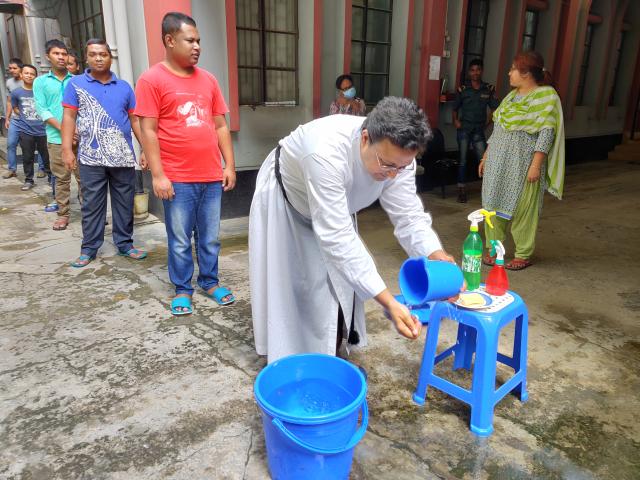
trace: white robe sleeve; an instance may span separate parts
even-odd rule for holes
[[[310,213],[314,232],[325,257],[352,287],[360,299],[365,300],[375,296],[382,292],[386,287],[376,268],[374,261],[356,231],[350,215],[345,187],[345,177],[344,162],[340,160],[333,162],[310,154],[302,163],[307,190]]]
[[[394,227],[394,234],[405,251],[410,257],[427,256],[437,250],[443,248],[436,233],[432,228],[432,220],[430,214],[426,213],[421,200],[417,195],[415,181],[415,173],[408,171],[401,171],[395,179],[387,181],[379,200],[383,209],[387,212]]]

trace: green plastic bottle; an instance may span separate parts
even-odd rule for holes
[[[468,218],[471,222],[470,231],[463,244],[462,267],[463,275],[467,285],[467,290],[475,290],[480,286],[481,280],[481,271],[483,247],[482,239],[478,231],[478,225],[485,217],[490,227],[493,227],[489,218],[496,213],[482,209],[471,212]]]

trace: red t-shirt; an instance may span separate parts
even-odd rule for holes
[[[138,80],[136,87],[136,100],[135,115],[142,117],[158,118],[158,135],[162,166],[166,177],[173,182],[185,182],[189,183],[219,181],[223,179],[221,157],[213,116],[224,115],[229,111],[215,77],[205,70],[195,67],[193,75],[186,77],[177,76],[162,64],[158,63],[144,73]]]

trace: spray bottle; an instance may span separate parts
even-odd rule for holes
[[[504,266],[504,259],[505,249],[502,243],[498,240],[490,240],[491,244],[491,256],[496,255],[496,259],[495,264],[489,273],[486,280],[486,292],[492,295],[500,296],[505,294],[509,287],[507,275]]]
[[[495,216],[496,212],[490,212],[484,209],[480,209],[469,214],[467,218],[471,222],[470,231],[463,244],[462,269],[465,281],[466,281],[468,290],[474,290],[479,287],[481,278],[481,268],[483,248],[482,238],[478,232],[478,223],[485,219],[492,229],[491,216]]]

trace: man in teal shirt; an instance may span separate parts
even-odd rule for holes
[[[61,124],[63,116],[62,96],[66,85],[73,76],[67,71],[66,65],[68,57],[67,47],[60,40],[54,39],[47,42],[45,46],[48,61],[51,65],[51,71],[35,80],[33,88],[37,113],[45,123],[51,169],[56,181],[55,192],[55,199],[58,205],[58,217],[53,226],[54,230],[65,230],[69,222],[70,208],[70,197],[71,171],[67,170],[62,159],[61,138]],[[73,172],[78,183],[78,191],[80,191],[80,182],[79,173],[76,167]]]

